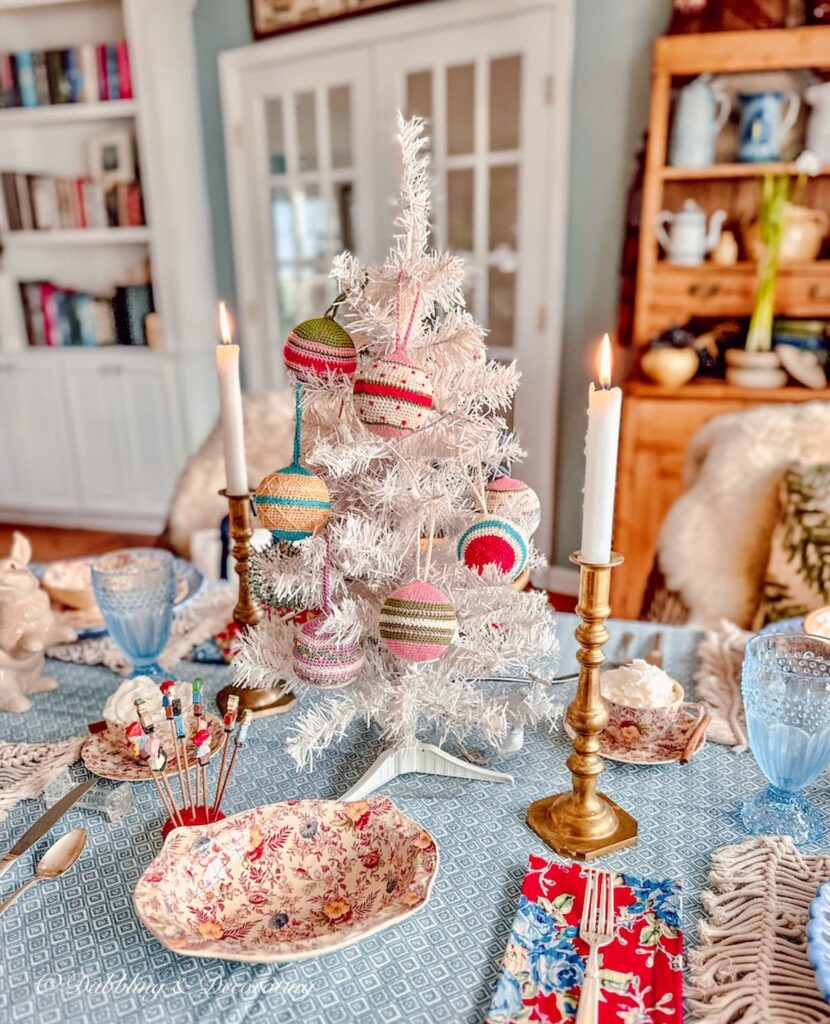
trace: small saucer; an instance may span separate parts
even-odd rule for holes
[[[133,760],[125,749],[116,747],[106,731],[91,735],[81,748],[81,756],[85,766],[91,773],[100,777],[116,781],[137,782],[150,781],[152,772],[145,762]],[[212,734],[212,754],[220,749],[223,741],[224,733],[222,720],[209,713],[205,713],[201,719]],[[168,729],[161,729],[158,733],[161,744],[167,752],[168,762],[163,775],[174,777],[177,773],[177,761],[172,746]],[[188,764],[189,768],[196,764],[195,753],[192,742],[188,738],[185,742]]]
[[[625,747],[611,739],[606,733],[599,734],[600,746],[599,752],[603,758],[624,763],[643,765],[658,765],[680,761],[683,755],[692,732],[706,713],[704,705],[692,702],[686,702],[681,706],[674,728],[666,735],[652,742],[634,747]],[[691,758],[705,743],[705,733],[695,749],[689,753]],[[573,739],[574,732],[571,726],[565,721],[565,732]]]

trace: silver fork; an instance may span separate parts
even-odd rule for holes
[[[608,871],[589,871],[579,935],[590,948],[576,1016],[576,1024],[598,1024],[599,984],[598,950],[611,942],[614,936],[614,878]]]

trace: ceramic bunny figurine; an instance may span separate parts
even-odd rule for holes
[[[31,556],[31,544],[23,534],[14,532],[10,557],[0,559],[0,711],[24,712],[32,706],[26,694],[54,689],[57,682],[42,675],[45,648],[52,644],[76,640],[74,629],[56,623],[48,596],[39,586],[37,579],[28,567]]]

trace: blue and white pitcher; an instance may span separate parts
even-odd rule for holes
[[[739,161],[751,163],[774,162],[780,160],[783,140],[796,121],[800,108],[800,97],[793,89],[785,92],[769,91],[739,95],[740,110],[740,134]],[[787,106],[784,114],[785,101]]]

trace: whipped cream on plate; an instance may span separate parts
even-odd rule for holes
[[[103,716],[107,724],[110,735],[117,739],[123,739],[124,728],[137,718],[134,700],[140,697],[145,701],[148,713],[157,725],[165,719],[162,703],[162,695],[157,682],[146,675],[124,681],[114,693],[110,695],[104,707]],[[181,698],[184,716],[189,715],[192,703],[192,695],[190,685],[177,685],[175,695]]]
[[[675,681],[661,669],[641,659],[635,659],[629,664],[600,674],[600,687],[602,696],[608,700],[616,703],[638,708],[663,707],[670,705],[676,698]]]

